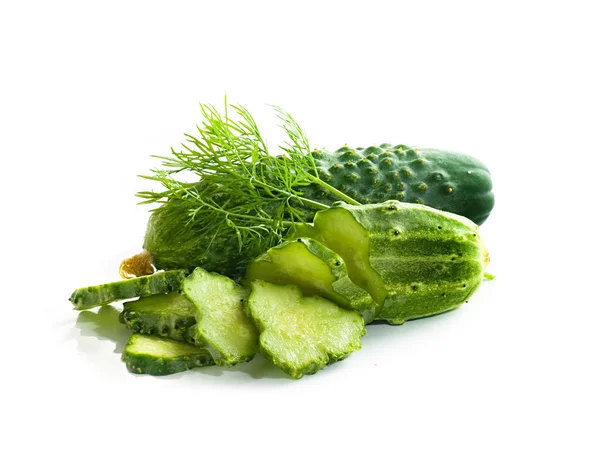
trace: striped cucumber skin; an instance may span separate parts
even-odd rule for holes
[[[138,374],[145,374],[157,376],[162,376],[189,370],[193,368],[214,365],[214,361],[207,350],[185,343],[157,336],[137,334],[133,334],[123,352],[122,359],[129,371]]]
[[[187,298],[178,292],[173,292],[166,294],[160,294],[144,297],[134,301],[125,302],[118,320],[135,333],[156,335],[182,341],[187,340],[187,330],[196,323],[194,315],[195,310]]]
[[[483,279],[486,260],[486,250],[476,224],[464,217],[425,206],[398,202],[391,200],[380,204],[356,206],[340,203],[330,209],[317,213],[314,226],[321,241],[344,257],[348,265],[354,269],[349,271],[352,279],[370,292],[379,305],[375,320],[385,320],[394,324],[400,324],[407,320],[438,314],[458,307],[474,293]],[[343,242],[347,236],[349,243]]]
[[[252,281],[257,279],[280,285],[296,285],[301,289],[304,295],[318,295],[333,301],[343,308],[352,309],[360,312],[367,323],[373,320],[375,309],[375,303],[369,294],[350,280],[344,260],[340,256],[318,241],[308,238],[298,238],[272,248],[256,259],[248,266],[245,276],[242,280],[243,285],[249,286]]]
[[[184,270],[175,270],[171,271],[159,272],[152,275],[145,276],[104,284],[82,288],[75,290],[69,299],[76,310],[83,310],[105,305],[117,300],[129,299],[137,297],[165,293],[181,289],[186,273]]]

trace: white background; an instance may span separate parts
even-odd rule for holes
[[[0,8],[0,124],[2,363],[1,375],[2,448],[190,448],[457,448],[464,449],[599,448],[600,405],[598,358],[600,307],[598,222],[600,126],[599,16],[592,1],[412,2],[267,2],[254,0],[246,2],[2,2]],[[148,213],[132,194],[152,184],[136,177],[156,165],[150,154],[167,154],[199,120],[198,102],[222,104],[224,94],[253,111],[273,148],[280,137],[267,104],[276,103],[292,113],[305,129],[313,146],[334,149],[346,143],[357,146],[388,142],[461,151],[481,158],[492,171],[498,205],[481,229],[493,259],[488,269],[498,277],[484,284],[467,305],[454,312],[400,326],[370,326],[361,351],[313,376],[290,380],[260,358],[233,369],[202,369],[163,378],[130,375],[119,359],[128,331],[113,327],[116,311],[76,313],[66,299],[76,287],[116,280],[119,261],[140,249]]]

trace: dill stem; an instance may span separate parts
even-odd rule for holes
[[[361,205],[361,203],[350,197],[345,194],[327,183],[323,181],[319,178],[310,174],[307,174],[311,180],[325,189],[329,191],[343,200],[347,203],[353,205]]]
[[[320,210],[324,210],[329,208],[329,206],[305,197],[299,197],[289,192],[269,185],[259,181],[253,178],[250,182],[257,185],[280,193],[290,197],[296,197],[299,202],[308,204]]]
[[[216,207],[205,202],[199,199],[204,206],[221,213],[226,216],[230,216],[247,219],[254,221],[260,221],[266,223],[272,223],[273,219],[257,216],[242,214],[229,211],[225,211],[224,209]],[[279,223],[284,224],[282,225],[290,226],[294,225],[294,221],[280,221]]]

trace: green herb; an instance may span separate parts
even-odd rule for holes
[[[325,210],[329,206],[304,196],[303,189],[311,184],[316,184],[340,199],[355,205],[359,203],[319,178],[306,135],[292,116],[277,107],[273,107],[289,140],[279,147],[284,153],[278,157],[271,156],[251,113],[242,106],[228,105],[226,100],[224,115],[211,105],[201,104],[202,122],[197,128],[198,136],[186,135],[187,141],[181,150],[171,149],[171,156],[154,156],[162,161],[162,168],[152,170],[153,175],[142,177],[160,182],[165,189],[160,192],[138,192],[143,202],[160,204],[164,214],[187,215],[187,226],[192,226],[197,234],[212,236],[211,240],[235,239],[240,247],[257,254],[280,242],[287,229],[305,221],[306,210]],[[197,182],[187,183],[175,177],[190,173],[199,178]]]

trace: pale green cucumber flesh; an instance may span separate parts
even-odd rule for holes
[[[361,337],[365,333],[363,320],[359,312],[347,310],[326,299],[316,296],[305,297],[297,286],[284,286],[276,285],[260,280],[252,281],[252,291],[248,301],[248,309],[260,332],[259,347],[262,354],[280,368],[294,378],[300,378],[304,375],[313,374],[327,365],[345,358],[351,353],[361,348]]]
[[[146,374],[158,376],[171,374],[188,370],[193,368],[214,365],[214,361],[208,351],[193,345],[157,336],[137,334],[133,334],[125,348],[122,357],[129,371],[140,374]]]
[[[293,241],[285,242],[276,247],[272,248],[252,262],[248,267],[242,284],[249,286],[252,281],[258,279],[281,285],[293,284],[299,287],[305,295],[318,295],[326,298],[345,308],[352,309],[360,312],[367,322],[371,321],[375,310],[375,305],[370,295],[350,280],[344,261],[340,256],[319,242],[309,238],[298,238]]]
[[[75,290],[69,299],[77,310],[83,310],[105,305],[117,300],[129,299],[142,296],[146,296],[165,293],[178,290],[180,289],[186,274],[185,270],[174,270],[170,271],[159,272],[152,275],[145,276],[104,284],[82,288]]]
[[[195,309],[195,316],[197,323],[189,328],[189,335],[196,345],[203,346],[208,349],[218,365],[232,365],[252,359],[255,355],[258,338],[258,331],[246,314],[244,305],[249,291],[223,275],[208,272],[200,268],[196,268],[188,277],[183,284],[183,293],[192,304]]]
[[[340,255],[345,262],[350,278],[354,283],[369,293],[377,305],[377,309],[381,309],[384,301],[388,294],[387,289],[380,275],[374,271],[369,262],[370,244],[369,234],[346,209],[339,208],[332,208],[316,215],[314,228],[303,227],[297,230],[296,236],[300,236],[305,232],[311,233],[313,237]]]
[[[183,295],[178,292],[173,292],[166,294],[159,294],[142,298],[134,301],[125,302],[119,320],[134,332],[144,334],[153,334],[182,341],[186,339],[186,331],[196,323],[195,316],[195,309],[189,300]]]

